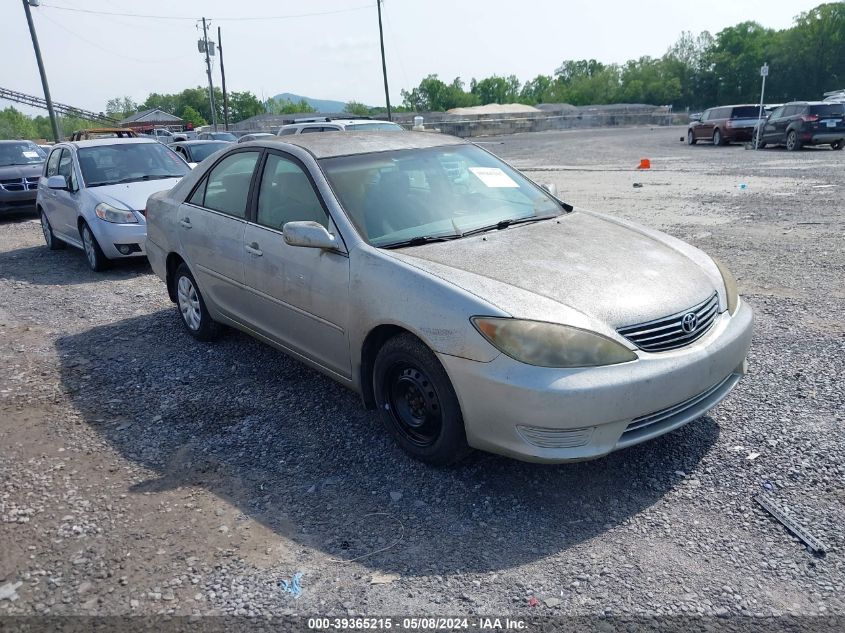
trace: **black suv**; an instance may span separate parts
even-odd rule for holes
[[[757,131],[759,147],[767,145],[785,145],[787,150],[794,151],[806,145],[819,145],[828,144],[834,149],[841,150],[845,144],[845,104],[825,102],[791,102],[776,108],[763,123],[762,135],[758,126]]]

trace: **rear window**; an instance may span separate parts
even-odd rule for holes
[[[742,107],[737,107],[733,108],[731,116],[732,119],[747,118],[757,118],[759,115],[759,106],[744,106]]]
[[[823,104],[821,105],[816,105],[810,106],[810,113],[823,117],[832,116],[841,116],[845,115],[845,104]]]

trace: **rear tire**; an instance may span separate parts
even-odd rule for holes
[[[721,146],[725,145],[724,139],[718,127],[713,134],[713,142],[714,146]]]
[[[758,129],[755,133],[752,143],[756,145],[756,149],[762,149],[766,147],[766,142],[762,140],[762,132]]]
[[[792,130],[793,131],[788,132],[786,139],[786,149],[789,151],[795,151],[800,150],[802,146],[796,131]]]
[[[834,150],[842,150],[845,145],[845,141],[839,140],[841,141],[836,141],[833,143],[831,143],[831,148]]]
[[[66,248],[66,243],[56,238],[48,219],[43,210],[39,210],[41,225],[46,244],[49,250],[61,250]]]
[[[206,342],[214,340],[219,337],[222,332],[222,325],[214,321],[208,311],[195,279],[186,264],[181,263],[174,274],[173,286],[176,290],[176,302],[182,322],[186,329],[195,339]]]
[[[91,269],[96,272],[101,272],[108,268],[110,264],[110,260],[105,256],[93,233],[87,223],[83,222],[80,231],[87,263]]]
[[[687,144],[690,145],[694,145],[697,143],[697,139],[695,137],[693,130],[689,129],[687,135]]]
[[[418,460],[439,466],[444,466],[458,462],[470,453],[459,402],[446,372],[434,353],[417,338],[409,334],[403,334],[388,340],[379,351],[374,364],[373,384],[376,403],[387,431],[408,454]]]

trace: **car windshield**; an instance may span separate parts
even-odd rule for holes
[[[179,178],[190,172],[188,165],[171,150],[159,143],[129,143],[83,147],[78,150],[79,163],[85,183],[89,187],[156,179]]]
[[[230,133],[224,132],[219,133],[211,133],[211,138],[215,140],[230,141],[237,141],[237,137]]]
[[[823,117],[832,116],[841,116],[845,115],[845,104],[823,104],[821,105],[814,105],[810,107],[810,113]]]
[[[751,118],[758,118],[760,110],[759,106],[743,106],[741,107],[734,107],[732,111],[731,117],[732,119]]]
[[[543,219],[560,215],[564,209],[558,201],[497,158],[476,146],[462,145],[353,155],[320,160],[321,165],[333,189],[359,232],[373,245],[385,247],[396,246],[415,240],[455,238],[472,231],[503,228],[510,222]]]
[[[43,163],[47,156],[42,149],[35,144],[30,142],[21,142],[19,143],[0,143],[0,166],[26,165]]]
[[[200,163],[209,156],[227,146],[223,143],[211,142],[203,144],[192,144],[190,147],[191,156],[194,162]]]
[[[366,123],[351,123],[346,125],[347,130],[354,131],[403,131],[404,129],[400,125],[390,122],[368,122]]]

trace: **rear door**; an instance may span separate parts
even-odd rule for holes
[[[349,259],[347,254],[287,245],[281,231],[288,221],[317,221],[337,236],[337,231],[330,219],[325,206],[306,169],[300,162],[286,153],[273,151],[267,153],[260,183],[256,188],[255,216],[247,225],[244,240],[245,253],[245,280],[249,295],[251,321],[264,334],[289,349],[346,378],[352,374],[347,335],[349,280]]]
[[[783,119],[786,110],[786,106],[782,106],[775,109],[764,123],[763,140],[767,142],[782,142],[781,135],[779,128]]]
[[[217,312],[242,322],[247,314],[244,308],[244,260],[243,241],[249,197],[256,170],[262,150],[245,150],[229,153],[218,161],[194,189],[186,202],[180,205],[177,224],[182,251],[212,313]]]

